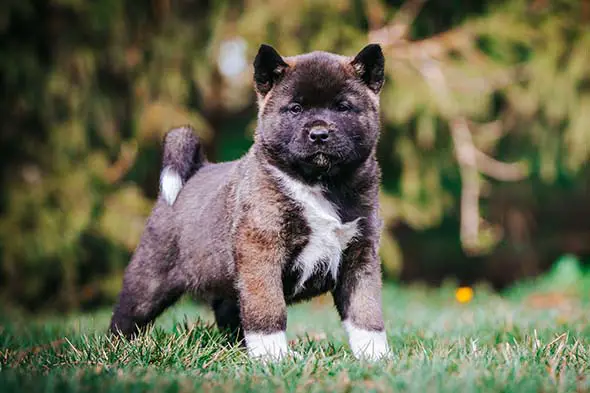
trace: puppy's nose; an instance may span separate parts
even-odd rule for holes
[[[314,143],[319,143],[326,142],[329,138],[329,129],[326,127],[318,127],[316,126],[311,129],[309,133],[309,140]]]

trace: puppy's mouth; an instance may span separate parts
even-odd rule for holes
[[[299,166],[303,171],[304,174],[312,178],[318,178],[327,175],[335,174],[338,170],[338,156],[322,152],[316,152],[305,157],[299,161]]]
[[[319,168],[324,168],[328,169],[332,166],[333,162],[333,158],[324,153],[320,152],[315,154],[310,157],[310,162],[314,165]]]
[[[305,177],[316,179],[325,176],[331,176],[337,174],[340,170],[340,165],[342,162],[342,154],[335,152],[317,149],[319,150],[298,154],[294,157],[297,157],[294,163],[302,175],[307,176]]]

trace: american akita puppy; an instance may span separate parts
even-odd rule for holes
[[[367,45],[353,58],[319,51],[283,59],[271,46],[262,45],[254,61],[254,80],[259,104],[258,123],[253,146],[243,158],[232,162],[208,163],[200,144],[190,126],[173,129],[165,135],[160,196],[148,220],[141,240],[125,273],[122,291],[114,311],[110,329],[130,337],[153,320],[184,293],[189,292],[208,302],[212,306],[218,327],[242,332],[250,356],[277,359],[289,352],[285,334],[287,319],[286,306],[330,291],[347,333],[353,354],[358,358],[378,359],[389,352],[382,315],[381,294],[381,275],[378,247],[382,222],[379,216],[378,196],[380,171],[376,158],[376,146],[380,130],[379,93],[384,81],[384,58],[379,45]]]

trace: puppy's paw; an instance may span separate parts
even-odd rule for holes
[[[245,338],[247,350],[250,357],[257,360],[277,362],[291,355],[291,351],[289,351],[285,332],[279,332],[270,334],[260,333],[245,333]]]
[[[345,321],[344,326],[349,336],[349,343],[354,356],[359,359],[374,361],[384,360],[391,357],[392,354],[388,344],[385,331],[371,331],[356,327],[350,321]]]

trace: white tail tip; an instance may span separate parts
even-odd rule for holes
[[[172,168],[167,166],[163,170],[161,176],[160,185],[161,193],[168,205],[172,206],[174,203],[183,185],[182,180],[179,174]]]

